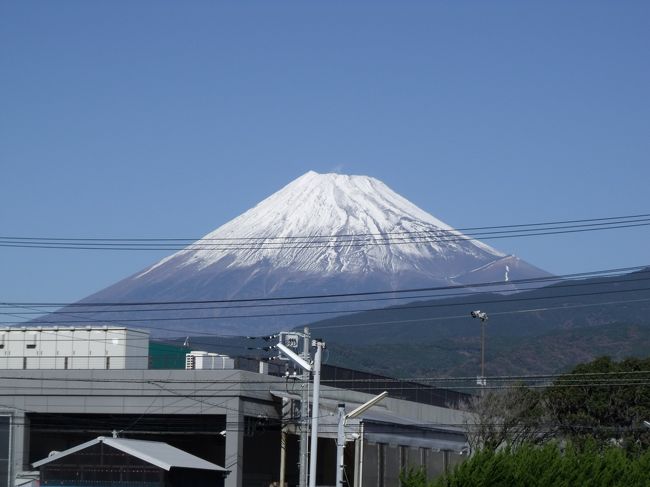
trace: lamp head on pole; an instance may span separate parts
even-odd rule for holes
[[[480,310],[475,310],[477,311],[472,311],[470,314],[472,318],[477,318],[484,322],[488,320],[488,316],[487,313]]]

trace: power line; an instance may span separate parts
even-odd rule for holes
[[[60,314],[74,317],[79,314],[124,313],[157,313],[175,311],[193,311],[260,308],[294,306],[306,306],[332,304],[352,304],[364,302],[378,302],[408,300],[422,300],[426,298],[440,298],[445,299],[485,294],[483,290],[471,289],[476,285],[467,285],[462,292],[438,294],[423,294],[404,296],[327,301],[308,301],[281,303],[270,303],[235,305],[195,306],[175,308],[162,307],[158,308],[133,308],[82,310],[50,311],[50,315]],[[553,284],[553,289],[557,289],[569,287],[601,286],[604,282],[584,281],[573,280],[565,280],[571,284]],[[632,279],[628,277],[621,279],[608,279],[607,284],[617,284],[649,280],[650,276]],[[29,306],[35,311],[27,312],[21,312],[20,315],[43,315],[43,310],[37,309],[34,304]],[[0,309],[22,307],[25,305],[9,304],[0,304]],[[518,287],[518,292],[522,292],[539,289],[538,286],[526,288]],[[650,274],[650,269],[636,273],[640,275]],[[15,313],[8,313],[0,311],[0,315],[15,315]],[[552,280],[562,282],[562,277],[557,277]],[[163,302],[160,306],[172,306]],[[347,313],[356,311],[345,309]],[[82,302],[77,304],[84,306]],[[107,307],[115,304],[108,304]],[[500,283],[501,288],[504,283]]]
[[[120,250],[124,251],[147,250],[185,251],[198,250],[217,250],[228,251],[251,250],[283,250],[312,248],[353,247],[363,247],[383,245],[435,244],[439,243],[524,237],[565,234],[649,226],[650,219],[646,218],[594,224],[566,226],[550,226],[519,230],[472,233],[466,235],[454,230],[437,229],[417,232],[425,235],[410,235],[406,237],[379,236],[375,237],[362,237],[362,241],[358,241],[358,237],[344,238],[334,235],[324,242],[316,237],[300,242],[300,245],[293,245],[295,241],[290,244],[252,237],[253,243],[238,244],[228,243],[203,243],[208,241],[203,239],[180,246],[171,246],[167,243],[117,243],[106,241],[98,243],[90,240],[83,243],[51,241],[11,240],[0,240],[0,247],[79,250]]]
[[[503,229],[540,227],[563,225],[577,228],[581,224],[590,224],[596,225],[607,224],[616,224],[618,220],[646,221],[650,213],[638,214],[586,219],[564,220],[530,223],[475,227],[441,228],[408,231],[375,233],[335,234],[321,234],[297,236],[278,236],[268,235],[256,237],[209,237],[171,238],[167,237],[153,238],[88,238],[48,237],[0,236],[0,240],[34,242],[112,242],[194,242],[198,240],[213,241],[297,240],[302,239],[352,237],[382,237],[388,235],[406,235],[428,233],[452,233],[470,231]]]
[[[384,308],[367,308],[350,310],[349,313],[363,313],[378,312],[385,313],[416,309],[428,309],[444,307],[456,307],[460,306],[469,307],[480,304],[512,303],[516,302],[560,299],[625,293],[645,291],[650,291],[650,287],[629,289],[620,289],[549,296],[541,296],[518,298],[512,298],[494,299],[471,302],[427,304]],[[320,310],[318,311],[311,311],[265,314],[230,315],[222,316],[196,316],[188,317],[184,316],[174,317],[144,318],[137,318],[124,320],[129,323],[149,323],[153,321],[201,321],[258,318],[281,317],[314,316],[333,314],[339,315],[344,312],[340,310]],[[29,321],[33,324],[60,324],[60,321],[42,320],[36,320]],[[67,320],[66,323],[77,323],[81,324],[88,323],[89,320]],[[517,312],[543,311],[538,308],[531,310],[521,310]],[[517,311],[500,312],[499,314],[510,314]],[[645,299],[641,299],[627,302],[638,302],[645,301]],[[99,320],[98,323],[109,322],[111,320]],[[417,321],[427,321],[426,317]],[[325,325],[317,329],[326,329]],[[157,327],[148,327],[154,329],[160,329]],[[602,303],[596,303],[592,305],[599,305]]]
[[[156,301],[91,302],[15,302],[1,301],[0,305],[11,306],[58,307],[69,306],[67,307],[136,306],[191,304],[220,304],[289,301],[312,299],[320,299],[365,296],[375,296],[389,294],[397,294],[452,290],[472,288],[514,286],[519,284],[538,283],[552,283],[564,280],[594,277],[605,277],[609,275],[620,275],[637,271],[650,272],[650,265],[645,265],[610,269],[543,277],[520,279],[514,279],[506,282],[502,281],[494,281],[470,284],[460,284],[441,286],[358,292],[266,297],[229,299]]]
[[[467,314],[454,315],[431,317],[424,317],[411,319],[389,320],[383,321],[350,323],[335,325],[324,325],[313,328],[316,330],[323,330],[339,328],[347,328],[371,326],[386,325],[393,325],[413,323],[422,323],[432,321],[437,321],[457,319],[467,319]],[[604,306],[620,304],[625,304],[650,301],[650,298],[644,299],[613,301],[585,304],[551,307],[536,308],[499,312],[490,312],[490,316],[506,315],[524,313],[534,313],[557,310]]]
[[[69,377],[62,368],[58,370],[62,375],[58,377],[40,375],[41,369],[14,370],[15,375],[7,375],[12,369],[4,369],[0,375],[0,380],[11,381],[53,382],[78,383],[93,383],[93,390],[102,390],[95,384],[128,384],[143,385],[147,384],[186,385],[191,386],[199,384],[213,386],[222,384],[245,385],[258,384],[268,386],[279,386],[294,381],[283,376],[264,375],[264,379],[233,379],[239,373],[248,371],[237,369],[229,369],[230,374],[224,378],[209,377],[204,379],[190,378],[145,378],[97,377],[107,371],[103,369],[67,369],[79,371],[91,372],[92,377]],[[534,381],[538,382],[559,379],[563,382],[584,385],[592,385],[611,384],[620,381],[627,383],[650,380],[650,369],[645,370],[629,370],[598,372],[559,372],[543,374],[514,374],[485,376],[488,381],[513,387],[509,382],[519,383],[527,381]],[[368,386],[378,383],[383,384],[392,383],[431,387],[427,382],[438,382],[447,383],[452,382],[475,381],[475,376],[412,376],[404,377],[340,378],[321,378],[323,385],[336,384],[360,384]],[[210,373],[226,371],[222,369],[141,369],[150,371],[187,373],[193,375],[197,372]],[[246,391],[268,391],[268,387],[260,389],[250,389],[246,386]],[[123,385],[116,385],[114,389],[128,391]],[[139,370],[137,369],[120,369],[124,370]],[[56,389],[61,387],[51,386]],[[520,387],[526,387],[524,383]]]

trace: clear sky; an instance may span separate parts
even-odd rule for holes
[[[0,235],[37,237],[201,237],[309,170],[371,175],[455,228],[650,213],[650,1],[320,1],[50,1],[4,1],[0,5]],[[167,253],[45,250],[0,248],[0,301],[75,301],[147,266]],[[562,236],[486,242],[556,274],[650,264],[650,227]]]

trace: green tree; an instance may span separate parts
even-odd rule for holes
[[[620,487],[650,486],[650,451],[634,456],[626,455],[622,449],[614,446],[599,448],[594,441],[585,443],[579,450],[570,443],[562,448],[557,443],[548,443],[542,446],[526,444],[515,449],[507,448],[497,451],[485,449],[478,452],[465,462],[457,466],[450,474],[435,481],[432,487],[482,487],[486,486],[541,487],[555,486]]]
[[[399,479],[401,487],[431,487],[433,482],[429,482],[426,476],[426,473],[423,467],[410,467],[400,473]]]
[[[592,362],[579,365],[569,373],[560,376],[546,392],[545,397],[554,423],[558,425],[560,435],[571,440],[579,446],[593,438],[600,447],[610,444],[617,444],[629,450],[642,450],[650,447],[650,429],[644,427],[643,420],[650,420],[650,359],[628,359],[621,362],[613,362],[609,357],[602,357]]]

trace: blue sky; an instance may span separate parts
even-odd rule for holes
[[[646,1],[502,1],[306,2],[132,1],[5,1],[0,4],[0,234],[9,236],[98,237],[201,237],[309,170],[372,175],[440,219],[456,227],[508,224],[649,213],[650,149],[650,4]],[[0,301],[75,301],[153,263],[166,253],[0,249]],[[586,234],[486,242],[557,274],[650,263],[648,227]]]

